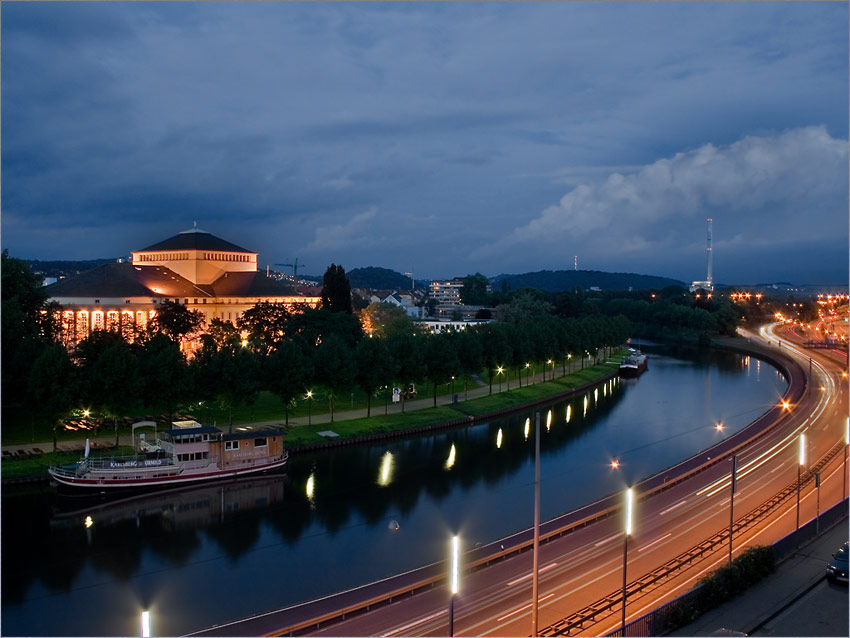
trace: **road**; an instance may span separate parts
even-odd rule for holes
[[[624,548],[624,519],[621,511],[573,531],[539,546],[539,632],[550,635],[605,635],[621,626],[624,553],[626,549],[628,589],[626,623],[691,589],[702,576],[729,560],[728,538],[709,550],[693,551],[707,539],[727,533],[730,523],[731,457],[727,451],[713,449],[669,469],[670,483],[663,476],[636,485],[633,532]],[[744,334],[753,342],[767,343],[801,364],[792,368],[791,389],[806,386],[798,401],[783,407],[778,396],[776,404],[754,429],[763,431],[737,453],[737,485],[732,512],[735,523],[732,552],[736,555],[746,546],[771,544],[794,530],[797,523],[797,495],[798,468],[803,479],[800,492],[799,517],[800,525],[843,498],[846,491],[845,474],[847,395],[846,361],[828,351],[807,351],[780,324],[771,324],[757,334]],[[454,608],[454,635],[485,636],[532,635],[532,552],[524,550],[477,570],[463,572]],[[444,581],[432,588],[314,630],[309,635],[353,636],[448,635],[449,595]],[[647,577],[661,566],[689,551],[693,558],[666,577]],[[568,631],[562,620],[583,609],[588,621]],[[809,470],[831,452],[831,460],[820,463],[820,490],[816,490]],[[779,501],[745,526],[746,516],[772,500]],[[606,503],[596,504],[596,510],[614,507],[621,510],[622,495],[615,495]],[[774,370],[753,358],[750,364],[771,375]],[[317,611],[330,608],[336,603],[332,597],[315,606]],[[805,432],[805,459],[801,467],[799,447]],[[581,477],[577,475],[566,489],[580,489]],[[540,490],[563,488],[543,482]],[[776,498],[784,489],[785,499]],[[692,475],[679,481],[673,477]]]

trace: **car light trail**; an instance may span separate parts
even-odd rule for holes
[[[688,502],[687,500],[684,500],[660,512],[659,515],[663,516],[664,515],[682,506]]]
[[[531,578],[533,574],[529,573],[511,581],[507,583],[507,587],[511,587],[519,583],[527,580]],[[537,573],[542,573],[546,571],[550,570],[558,566],[558,562],[553,562],[539,569]]]
[[[672,536],[672,532],[669,533],[654,541],[638,549],[637,552],[641,552]]]
[[[502,622],[502,621],[515,615],[527,609],[530,609],[533,603],[529,603],[497,619],[498,622]],[[539,602],[543,601],[554,596],[554,593],[551,593],[546,596],[540,598]]]
[[[447,609],[440,611],[423,618],[417,620],[404,626],[381,635],[387,637],[401,633],[415,626],[434,619],[448,613]]]

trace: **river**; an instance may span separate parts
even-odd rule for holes
[[[2,636],[83,636],[138,635],[141,609],[151,610],[153,635],[177,635],[339,591],[446,558],[450,535],[459,534],[466,549],[531,526],[533,517],[534,411],[541,414],[541,518],[545,520],[622,489],[624,485],[660,471],[735,432],[767,410],[787,388],[783,376],[767,363],[738,354],[646,346],[650,370],[638,379],[616,379],[577,397],[473,426],[378,444],[355,446],[291,458],[286,474],[218,483],[191,489],[102,502],[59,496],[50,487],[23,492],[4,490],[2,501]]]

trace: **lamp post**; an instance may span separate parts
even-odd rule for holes
[[[841,476],[841,498],[843,501],[847,492],[847,446],[850,446],[850,417],[848,417],[844,427],[844,471]]]
[[[498,367],[497,370],[499,378],[499,393],[501,393],[502,389],[502,381],[503,367]]]
[[[150,633],[150,611],[144,610],[141,615],[141,636],[144,638],[149,638],[151,634]]]
[[[820,483],[820,472],[818,471],[815,475],[816,497],[816,535],[819,535],[819,505]]]
[[[550,359],[546,362],[552,365],[552,379],[554,382],[555,375],[554,371],[555,367],[555,365],[554,361]]]
[[[308,425],[311,425],[311,406],[312,398],[313,394],[312,391],[308,391],[306,397],[307,395],[308,403]]]
[[[732,560],[733,542],[733,525],[734,517],[733,513],[734,497],[736,490],[736,479],[737,459],[737,455],[733,455],[732,460],[731,482],[730,505],[729,541],[729,563],[731,564]]]
[[[626,507],[625,512],[626,514],[624,532],[623,578],[622,593],[622,635],[625,636],[626,614],[627,582],[627,561],[628,539],[632,532],[633,489],[629,487],[626,491]]]
[[[534,525],[533,548],[532,613],[532,636],[538,636],[538,620],[539,580],[539,526],[540,510],[539,506],[540,486],[540,412],[535,412],[535,478],[534,501]]]
[[[800,434],[799,441],[799,458],[797,478],[797,495],[796,518],[796,529],[799,529],[800,509],[801,476],[801,470],[805,460],[805,434],[804,432]]]
[[[459,550],[459,537],[456,535],[452,537],[450,584],[450,589],[451,593],[449,607],[449,630],[448,635],[453,637],[454,613],[454,604],[456,595],[459,590],[459,572],[458,568]]]

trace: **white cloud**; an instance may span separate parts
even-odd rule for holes
[[[481,251],[482,256],[527,244],[582,243],[586,251],[623,241],[623,250],[669,247],[684,243],[682,229],[694,227],[703,218],[721,214],[726,238],[736,236],[762,243],[794,233],[796,238],[833,237],[836,231],[827,227],[836,219],[836,209],[847,210],[848,141],[831,137],[823,125],[794,129],[768,136],[747,136],[727,146],[708,144],[661,159],[628,173],[612,172],[606,178],[580,184],[530,222],[516,228],[503,239]]]

